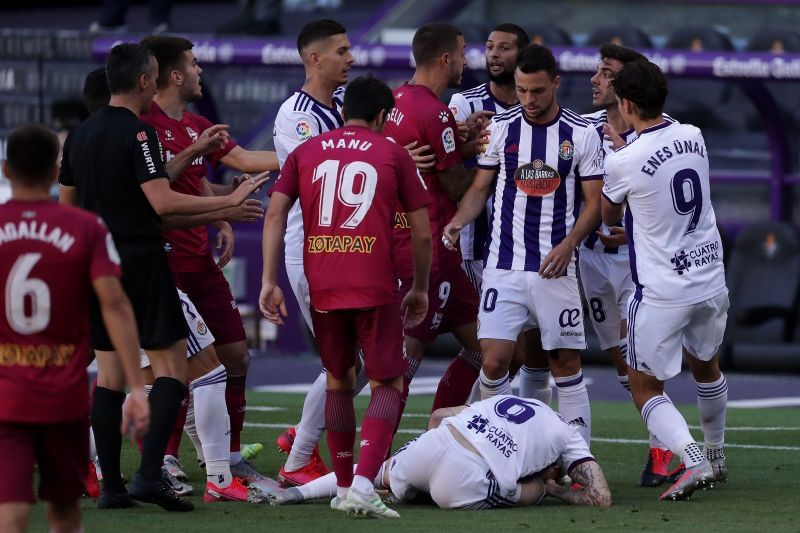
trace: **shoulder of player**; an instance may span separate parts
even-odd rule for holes
[[[490,95],[488,91],[485,83],[482,84],[467,90],[461,92],[456,94],[463,96],[466,100],[484,98]]]
[[[491,119],[493,123],[504,126],[513,121],[522,118],[522,108],[520,104],[518,104],[500,113],[495,114]]]
[[[566,107],[561,107],[561,120],[573,126],[576,126],[580,128],[590,128],[596,132],[594,123],[593,123],[577,113]]]
[[[590,113],[579,115],[583,118],[588,121],[595,126],[605,122],[607,122],[607,110],[601,108],[601,110]]]

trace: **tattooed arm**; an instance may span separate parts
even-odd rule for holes
[[[582,485],[581,489],[575,490],[570,487],[559,486],[552,478],[546,482],[546,490],[548,495],[555,497],[566,503],[574,505],[586,505],[604,507],[610,507],[612,503],[611,493],[603,473],[597,462],[593,461],[586,461],[575,466],[569,474],[573,482]]]

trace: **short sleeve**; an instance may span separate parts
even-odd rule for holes
[[[466,121],[470,113],[469,110],[469,105],[465,97],[460,93],[454,93],[448,106],[456,121]]]
[[[583,140],[584,145],[581,159],[578,164],[577,172],[582,180],[597,180],[602,179],[604,172],[603,168],[604,158],[604,151],[601,139],[594,127],[590,126],[585,129]]]
[[[309,113],[294,111],[284,112],[281,110],[276,118],[274,133],[274,142],[279,161],[282,167],[287,158],[297,147],[315,136],[320,134],[321,128],[317,119]]]
[[[133,162],[133,167],[136,178],[139,183],[144,183],[153,179],[163,178],[167,178],[168,176],[162,156],[162,152],[161,145],[156,132],[154,128],[150,125],[140,121],[137,125],[137,129],[132,129],[127,133],[130,137],[127,141],[132,142]]]
[[[425,142],[420,144],[430,144],[435,155],[435,171],[440,172],[448,169],[463,162],[460,152],[460,141],[457,134],[457,127],[451,111],[443,106],[439,111],[435,110],[423,119],[422,127],[426,138]]]
[[[119,278],[121,276],[120,263],[120,258],[111,234],[107,230],[101,219],[93,219],[89,221],[90,229],[87,233],[91,238],[90,251],[91,255],[90,260],[90,276],[92,280],[102,277],[111,276]]]
[[[281,170],[278,178],[272,187],[269,192],[270,197],[275,192],[281,193],[293,200],[299,196],[299,179],[297,161],[297,157],[293,151],[286,160]]]
[[[219,165],[221,159],[225,157],[232,150],[239,145],[229,136],[228,142],[224,146],[205,156],[206,160],[210,162],[214,166]],[[201,133],[213,125],[209,120],[199,115],[195,115],[197,118]]]
[[[392,144],[391,148],[395,149],[397,164],[398,194],[400,203],[405,212],[413,211],[430,204],[430,195],[423,179],[418,172],[413,160],[405,150]]]
[[[627,178],[618,170],[616,161],[618,157],[616,153],[611,153],[606,158],[604,163],[605,169],[602,192],[603,196],[611,203],[617,205],[621,205],[625,200],[630,190],[630,185]]]
[[[478,167],[483,169],[494,170],[499,168],[505,142],[503,133],[504,127],[493,118],[488,126],[489,138],[489,142],[486,149],[478,158]]]
[[[76,186],[76,185],[69,160],[69,151],[71,146],[72,132],[70,132],[67,136],[64,143],[60,168],[59,173],[59,183],[66,186]]]

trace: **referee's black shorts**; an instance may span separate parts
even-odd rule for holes
[[[167,348],[179,340],[187,338],[188,329],[171,271],[163,251],[121,255],[122,285],[132,304],[142,348],[156,350]],[[114,348],[103,321],[99,303],[95,296],[90,309],[90,341],[93,349],[113,352]]]

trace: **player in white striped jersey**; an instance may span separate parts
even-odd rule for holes
[[[303,61],[306,77],[303,87],[282,104],[276,117],[273,137],[279,164],[283,166],[289,154],[298,146],[314,136],[342,126],[341,105],[349,70],[354,62],[345,28],[333,20],[318,20],[305,25],[298,37],[298,51]],[[323,385],[321,393],[315,389],[316,394],[309,393],[305,401],[301,421],[294,430],[297,434],[289,439],[284,435],[280,436],[290,444],[281,448],[291,454],[278,474],[283,482],[294,484],[306,482],[329,471],[319,455],[317,444],[324,428],[324,400],[325,389]],[[285,264],[289,281],[307,325],[311,328],[309,288],[303,269],[303,245],[304,233],[299,202],[295,202],[289,214],[285,239]]]
[[[583,242],[579,249],[579,267],[582,286],[589,310],[589,315],[598,338],[601,349],[607,352],[616,368],[620,384],[629,392],[627,354],[627,316],[628,301],[634,290],[631,274],[626,237],[620,220],[618,225],[597,227]],[[625,123],[618,109],[615,95],[611,85],[615,75],[624,65],[633,61],[646,61],[645,57],[637,51],[607,42],[599,48],[600,61],[595,74],[591,79],[592,89],[592,104],[602,110],[583,116],[594,125],[603,141],[604,151],[609,153],[636,138],[636,132]],[[648,458],[640,477],[640,485],[649,487],[661,485],[668,477],[672,453],[654,435],[650,435]],[[665,120],[673,121],[670,117],[664,115]]]
[[[479,335],[483,357],[480,385],[482,398],[510,392],[508,371],[517,335],[531,323],[541,331],[541,342],[543,350],[559,350],[550,362],[559,392],[559,411],[570,423],[577,426],[588,443],[590,432],[590,412],[587,392],[581,369],[580,352],[585,346],[580,299],[574,257],[577,245],[599,223],[599,190],[601,186],[603,153],[599,137],[589,122],[572,111],[559,106],[555,95],[560,82],[552,52],[544,47],[532,44],[521,53],[514,79],[520,105],[493,118],[489,127],[490,139],[486,152],[479,158],[479,169],[474,182],[462,200],[457,213],[445,230],[443,239],[453,244],[458,238],[460,229],[479,214],[489,195],[494,194],[490,241],[487,248],[479,318]],[[583,212],[577,217],[580,190],[586,202]],[[496,185],[491,185],[499,171]]]
[[[457,122],[465,122],[471,114],[481,111],[489,111],[496,114],[507,110],[518,103],[514,82],[514,72],[520,51],[529,45],[529,38],[525,30],[515,24],[506,23],[496,26],[488,36],[485,47],[486,68],[489,81],[470,89],[453,95],[448,105]],[[483,251],[488,234],[489,214],[485,209],[476,220],[468,224],[462,229],[460,239],[463,267],[479,294],[483,269]],[[476,168],[478,157],[464,161],[466,168]]]
[[[616,76],[613,85],[623,119],[637,131],[637,139],[607,157],[602,202],[602,217],[605,223],[615,223],[623,213],[623,204],[627,203],[625,214],[632,274],[636,289],[628,309],[629,375],[633,398],[649,430],[682,459],[686,469],[673,485],[661,495],[661,499],[684,499],[697,489],[726,479],[727,473],[723,448],[728,385],[719,369],[717,353],[723,339],[728,306],[720,237],[710,199],[709,162],[703,136],[695,126],[666,122],[661,114],[667,93],[667,79],[655,64],[638,61],[624,66]],[[704,453],[691,436],[685,419],[663,393],[664,381],[680,373],[682,359],[686,360],[697,384],[698,406],[705,445]]]
[[[476,510],[539,504],[547,494],[569,504],[608,507],[612,502],[611,493],[600,467],[591,454],[586,443],[575,428],[569,425],[548,406],[536,400],[501,395],[466,406],[438,409],[431,417],[428,431],[399,449],[395,455],[384,463],[375,482],[376,488],[389,488],[395,497],[410,503],[427,493],[439,508]],[[332,496],[336,491],[334,475],[329,475],[303,486],[286,490],[267,488],[271,503],[278,505],[299,503],[307,500]],[[577,489],[559,486],[553,479],[561,466],[581,488]]]

